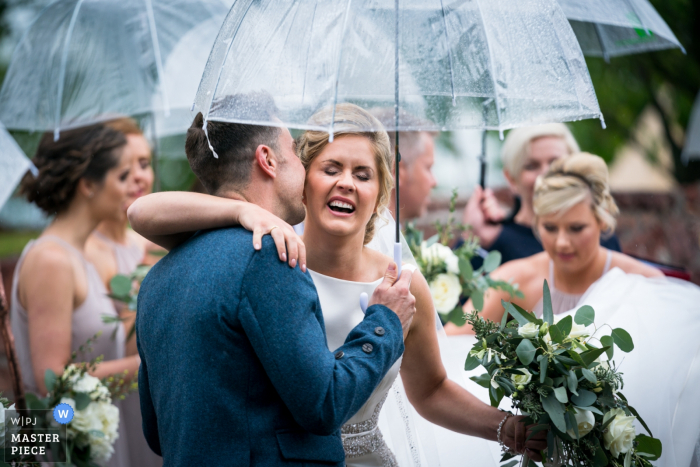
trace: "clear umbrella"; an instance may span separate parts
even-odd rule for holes
[[[180,39],[198,25],[215,17],[223,18],[228,4],[219,0],[58,0],[45,8],[24,34],[15,51],[0,93],[0,118],[9,128],[33,131],[53,130],[57,139],[61,130],[123,115],[161,114],[166,116],[178,110],[179,101],[171,98],[178,93],[165,76],[163,65]],[[158,101],[152,98],[156,93],[162,97]],[[206,56],[207,49],[200,51]]]
[[[585,55],[602,57],[607,61],[611,57],[679,47],[684,53],[686,52],[664,20],[647,0],[559,0],[560,5],[570,22]]]
[[[212,50],[195,101],[195,108],[204,113],[205,121],[223,121],[329,131],[332,139],[334,127],[320,126],[309,119],[319,109],[347,101],[365,107],[395,108],[395,121],[385,126],[389,131],[450,130],[473,128],[499,130],[538,123],[602,117],[581,50],[571,28],[556,0],[480,0],[448,2],[444,0],[379,0],[320,2],[310,0],[236,1],[227,17]],[[226,106],[225,96],[257,92],[272,97],[280,111],[277,120],[268,119],[261,106]],[[404,111],[425,122],[417,127],[402,123],[400,114]]]
[[[20,148],[12,137],[7,131],[4,126],[0,122],[0,209],[5,204],[24,175],[29,169],[36,174],[36,168]]]

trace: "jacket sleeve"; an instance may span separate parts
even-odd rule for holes
[[[306,430],[315,434],[326,435],[336,432],[369,398],[374,389],[403,352],[404,348],[401,323],[395,313],[382,305],[370,306],[363,321],[350,332],[343,346],[333,353],[328,350],[318,296],[310,276],[281,262],[270,238],[265,237],[261,251],[255,253],[247,268],[242,287],[239,315],[243,328],[272,383],[297,422]]]
[[[142,416],[142,429],[148,445],[153,452],[162,457],[162,455],[159,437],[157,418],[150,392],[146,362],[139,348],[142,359],[138,375],[138,387],[140,403],[140,407]]]

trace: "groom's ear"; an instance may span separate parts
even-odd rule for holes
[[[271,178],[276,178],[277,172],[278,172],[279,162],[270,147],[265,145],[258,145],[255,152],[255,158],[254,162],[255,166],[262,171],[262,173]]]

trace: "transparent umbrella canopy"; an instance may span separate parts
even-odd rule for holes
[[[9,198],[24,175],[28,170],[37,171],[32,163],[17,144],[13,138],[7,131],[5,127],[0,122],[0,210]]]
[[[221,29],[208,60],[193,107],[203,113],[206,121],[220,121],[328,131],[332,142],[335,120],[327,127],[310,118],[319,110],[341,103],[353,103],[365,108],[394,108],[394,122],[385,122],[384,129],[396,131],[478,129],[499,130],[547,122],[602,118],[586,64],[575,36],[556,0],[371,0],[323,2],[312,0],[243,0],[235,2]],[[227,105],[238,100],[224,98],[241,94],[273,99],[280,112],[270,119],[265,106],[250,98],[247,105]],[[400,266],[399,219],[396,219],[395,259]],[[413,115],[413,119],[400,119],[403,112]]]
[[[406,127],[398,117],[386,130],[450,130],[476,128],[502,131],[509,128],[547,122],[602,118],[583,56],[575,36],[556,0],[475,0],[450,2],[446,0],[375,0],[324,2],[308,0],[241,0],[234,4],[219,33],[200,83],[194,107],[211,120],[333,131],[313,124],[309,118],[320,108],[347,101],[365,107],[387,107],[410,113],[426,123],[419,128]],[[280,111],[279,121],[269,121],[252,105],[247,107],[216,105],[224,96],[257,92],[271,95]]]
[[[584,54],[590,56],[602,57],[607,61],[611,57],[679,47],[684,53],[686,52],[664,20],[647,0],[558,0],[565,14],[570,21]]]
[[[117,116],[153,114],[168,116],[178,108],[178,101],[171,98],[179,91],[170,85],[164,71],[164,64],[180,39],[198,25],[215,17],[223,18],[228,6],[225,2],[217,0],[58,0],[45,8],[26,31],[14,53],[0,93],[0,118],[8,128],[31,131],[53,131],[58,139],[60,130],[85,125]],[[161,94],[161,100],[153,99],[153,94]],[[206,57],[207,48],[200,52]]]

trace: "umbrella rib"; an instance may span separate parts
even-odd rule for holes
[[[606,63],[610,63],[610,56],[604,44],[601,33],[601,27],[599,23],[595,22],[594,23],[594,27],[603,55],[603,57]]]
[[[156,68],[158,76],[158,81],[160,85],[163,101],[164,113],[167,118],[170,114],[170,108],[165,85],[161,54],[157,34],[156,24],[152,4],[152,0],[145,0],[150,32],[151,39],[154,52],[154,57],[156,64]]]
[[[308,70],[309,61],[310,49],[312,43],[313,27],[314,29],[316,9],[317,11],[318,0],[315,3],[309,30],[309,41],[307,49],[305,66],[304,79],[302,88],[301,105],[304,105],[305,92]]]
[[[54,141],[58,141],[59,137],[60,129],[61,112],[66,68],[68,56],[68,48],[72,38],[72,34],[76,23],[78,14],[84,0],[78,0],[72,14],[68,29],[64,43],[64,47],[61,58],[61,67],[59,71],[58,89],[57,96],[57,106],[55,116]]]
[[[632,11],[637,17],[639,20],[640,24],[645,31],[647,35],[651,34],[649,29],[645,24],[641,16],[634,5],[632,1],[628,0],[626,0],[626,2],[629,6]]]
[[[489,66],[491,78],[493,86],[494,95],[493,98],[495,103],[497,119],[498,120],[497,124],[500,137],[503,140],[503,131],[501,127],[500,104],[498,95],[496,79],[494,75],[494,68],[493,64],[494,58],[490,44],[487,30],[479,0],[476,1],[476,2],[485,36],[487,49],[489,54]],[[486,127],[486,122],[484,122],[484,127]]]
[[[207,122],[210,112],[212,103],[216,95],[216,93],[225,64],[238,31],[242,23],[250,9],[253,3],[253,0],[249,0],[249,2],[245,12],[242,16],[235,30],[232,35],[229,43],[222,63],[219,70],[216,83],[212,92],[209,104],[206,110],[206,115],[204,119]]]
[[[452,53],[448,30],[447,25],[445,9],[443,0],[440,0],[441,9],[445,35],[445,41],[448,52],[448,55],[450,67],[450,76],[451,82],[452,100],[453,106],[456,106],[456,101],[454,79],[454,74]]]
[[[346,6],[343,22],[343,27],[341,33],[339,46],[338,61],[337,67],[336,69],[335,84],[332,113],[331,125],[329,131],[329,141],[333,142],[333,136],[335,117],[338,93],[340,68],[342,63],[342,59],[343,43],[346,30],[350,7],[352,0],[348,0]]]

